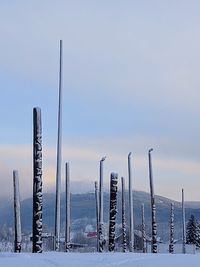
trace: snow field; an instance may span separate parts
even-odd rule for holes
[[[189,267],[187,266],[196,267],[200,267],[200,254],[192,255],[188,255],[178,254],[174,255],[166,254],[148,254],[126,253],[63,253],[50,252],[48,253],[37,254],[27,253],[16,254],[14,253],[0,253],[0,267],[33,267],[37,266],[44,267],[85,267],[138,267]]]

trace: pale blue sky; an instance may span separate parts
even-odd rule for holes
[[[89,189],[93,188],[93,180],[98,178],[98,160],[106,154],[108,158],[105,163],[105,180],[108,185],[109,173],[114,170],[127,178],[127,165],[126,158],[129,151],[133,151],[134,177],[134,187],[139,190],[149,191],[147,160],[147,152],[150,147],[154,147],[154,176],[156,193],[177,199],[181,198],[181,188],[185,187],[187,200],[199,200],[200,172],[200,148],[199,144],[200,128],[199,124],[200,110],[199,106],[200,92],[200,19],[199,15],[200,7],[199,1],[81,1],[0,1],[0,84],[1,88],[0,177],[4,189],[0,194],[4,195],[11,194],[12,169],[18,168],[21,174],[21,189],[23,197],[31,193],[31,181],[32,108],[39,105],[42,109],[43,125],[44,163],[44,181],[45,191],[53,190],[55,179],[56,134],[59,40],[63,38],[64,52],[64,77],[63,84],[64,94],[63,123],[64,161],[71,161],[72,181],[86,181]]]

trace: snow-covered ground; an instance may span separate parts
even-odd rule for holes
[[[103,254],[95,253],[60,253],[51,252],[47,253],[39,254],[23,253],[19,254],[9,253],[0,253],[0,267],[33,267],[37,266],[44,267],[59,267],[63,266],[74,267],[115,267],[113,266],[122,267],[187,267],[189,266],[194,267],[200,267],[200,254],[193,255],[189,255],[178,254],[174,255],[164,254],[153,254],[117,253],[101,253]]]

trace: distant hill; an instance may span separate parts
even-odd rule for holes
[[[92,224],[95,228],[95,198],[94,193],[86,193],[82,194],[71,194],[71,209],[72,229],[84,229],[85,225]],[[174,201],[175,207],[175,227],[181,231],[181,203],[161,196],[156,196],[156,215],[159,233],[167,238],[168,232],[168,227],[170,208],[170,203]],[[135,225],[141,224],[141,206],[143,202],[145,206],[145,217],[147,226],[150,226],[150,197],[149,193],[138,191],[134,191],[134,219]],[[53,232],[54,220],[55,194],[43,194],[43,221],[45,230]],[[22,201],[21,206],[22,224],[23,232],[28,233],[32,230],[32,199],[29,198]],[[0,226],[5,225],[13,228],[13,200],[1,200],[0,209]],[[186,202],[186,221],[192,213],[199,221],[200,219],[200,202]],[[64,194],[61,194],[61,225],[64,230],[65,214],[65,198]],[[108,221],[109,195],[108,193],[104,193],[104,214],[105,222]],[[118,198],[118,211],[117,220],[119,224],[121,220],[121,194],[119,191]],[[128,216],[128,192],[126,192],[126,196],[127,218]]]

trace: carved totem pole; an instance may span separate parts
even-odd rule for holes
[[[170,240],[169,249],[169,253],[174,253],[174,203],[171,203],[171,207],[170,218]]]
[[[118,175],[115,173],[111,173],[110,186],[110,208],[109,225],[109,252],[114,251],[115,245],[115,229],[117,209],[117,191]]]
[[[152,224],[152,247],[151,249],[152,253],[157,253],[157,233],[156,216],[156,212],[155,199],[154,190],[153,179],[152,164],[151,153],[153,150],[154,149],[150,149],[148,152],[149,164],[149,173],[150,187],[151,205]]]
[[[34,253],[41,253],[42,251],[42,132],[41,113],[41,109],[39,108],[34,108],[33,111],[33,222],[32,251]]]

